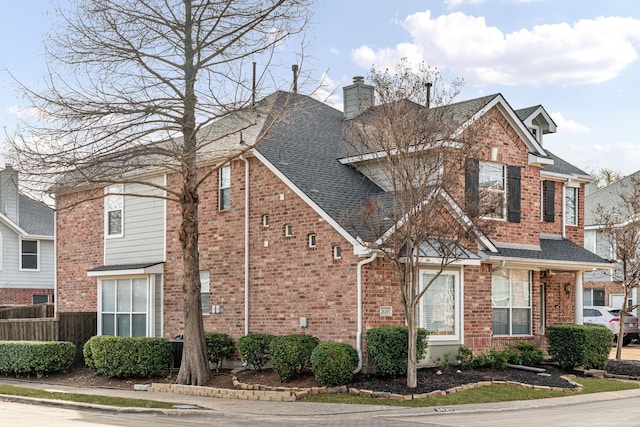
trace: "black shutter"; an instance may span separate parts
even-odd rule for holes
[[[520,222],[521,216],[521,168],[518,166],[507,166],[508,191],[507,206],[508,215],[507,216],[509,222]]]
[[[477,216],[479,208],[479,160],[470,158],[466,160],[465,169],[465,197],[467,214],[472,217]]]
[[[555,186],[555,182],[546,180],[543,183],[543,220],[546,222],[554,222],[555,214],[554,210]]]

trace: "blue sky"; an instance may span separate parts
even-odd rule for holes
[[[558,133],[545,138],[544,145],[555,154],[588,171],[609,167],[627,174],[640,169],[640,2],[629,0],[440,0],[319,0],[314,9],[313,25],[308,29],[303,67],[317,81],[324,79],[323,93],[330,103],[341,108],[341,87],[350,84],[354,75],[367,75],[373,65],[378,69],[393,66],[401,57],[438,67],[447,78],[460,77],[466,82],[458,101],[498,92],[502,93],[514,109],[542,104],[558,124]],[[47,71],[43,56],[43,40],[53,24],[49,0],[3,0],[3,12],[0,17],[0,69],[9,69],[20,81],[37,88]],[[14,129],[16,115],[25,114],[25,102],[17,96],[10,78],[3,71],[0,75],[0,126]],[[297,62],[294,50],[300,46],[293,42],[281,48],[283,78],[291,77],[290,64]]]

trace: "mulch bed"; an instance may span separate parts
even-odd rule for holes
[[[419,394],[439,390],[445,390],[467,384],[485,381],[513,381],[526,384],[554,387],[573,388],[573,384],[560,377],[567,374],[554,365],[544,365],[545,375],[540,375],[534,372],[514,368],[498,369],[451,369],[424,368],[418,370],[418,387],[413,389],[406,387],[406,377],[395,378],[381,377],[365,374],[357,374],[348,386],[359,389],[398,394]],[[62,384],[83,387],[131,388],[134,384],[163,383],[176,383],[176,375],[147,378],[111,378],[98,375],[86,368],[74,368],[65,373],[48,374],[40,378],[32,377],[28,378],[24,377],[20,378],[22,380]],[[273,370],[266,369],[260,372],[244,370],[235,374],[240,382],[276,387],[306,388],[323,386],[314,378],[312,372],[306,372],[287,383],[282,383]],[[620,361],[610,360],[606,371],[611,374],[640,377],[640,361]],[[233,388],[232,377],[230,371],[222,371],[213,375],[207,386],[219,388]]]

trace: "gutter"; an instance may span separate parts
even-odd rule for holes
[[[249,335],[249,254],[250,256],[249,247],[249,175],[250,177],[249,168],[249,162],[242,154],[240,158],[245,164],[245,219],[244,242],[244,318],[244,334]]]
[[[371,263],[377,258],[377,252],[374,252],[370,257],[359,262],[357,266],[357,321],[356,344],[356,350],[359,358],[358,365],[354,372],[357,373],[361,371],[363,363],[362,336],[363,323],[362,297],[363,280],[362,273],[364,265]]]

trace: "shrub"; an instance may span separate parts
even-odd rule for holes
[[[82,347],[86,365],[98,374],[114,377],[146,377],[163,373],[169,370],[171,362],[171,346],[168,340],[160,338],[103,336],[94,336]]]
[[[59,372],[64,371],[72,365],[75,357],[76,347],[73,343],[65,342],[23,341],[0,341],[0,373],[4,374],[19,375],[30,375],[35,374],[39,377],[46,373]]]
[[[509,363],[528,366],[538,366],[545,360],[544,352],[533,344],[521,340],[516,346],[509,346],[508,354],[509,356]]]
[[[405,326],[388,326],[384,327],[374,328],[368,330],[365,337],[367,345],[368,356],[372,361],[376,369],[376,374],[380,376],[399,376],[406,375],[407,371],[408,355],[408,328]],[[426,329],[418,328],[416,341],[417,347],[417,360],[423,359],[426,351],[428,333]]]
[[[501,369],[506,367],[507,363],[512,363],[508,360],[518,359],[519,355],[514,354],[514,352],[507,350],[499,352],[493,349],[488,353],[480,354],[474,356],[471,350],[464,346],[460,346],[456,358],[462,367],[475,369],[482,368],[494,368]]]
[[[269,345],[274,336],[267,334],[248,334],[238,339],[237,346],[243,362],[251,366],[255,370],[260,371],[270,359],[269,352]]]
[[[317,346],[319,342],[318,338],[314,336],[301,334],[292,334],[294,335],[278,336],[273,338],[269,346],[269,351],[274,370],[278,375],[282,382],[288,382],[293,378],[311,365],[310,361],[312,352]]]
[[[229,357],[233,354],[234,348],[233,342],[229,334],[210,332],[205,334],[205,339],[208,359],[211,364],[215,366],[216,371],[219,370],[223,360]]]
[[[606,328],[598,325],[554,325],[547,327],[546,334],[549,345],[548,352],[558,363],[563,369],[567,370],[572,369],[578,366],[582,366],[588,369],[605,369],[607,363],[610,350],[613,343],[614,336],[612,332]]]
[[[473,359],[473,354],[472,350],[467,347],[460,345],[457,352],[456,359],[459,365],[466,368],[466,367],[470,367],[471,363]]]
[[[311,368],[316,379],[324,385],[335,386],[346,384],[352,380],[355,370],[358,366],[359,359],[358,354],[350,345],[345,343],[328,342],[326,343],[320,343],[313,351],[311,357]]]

